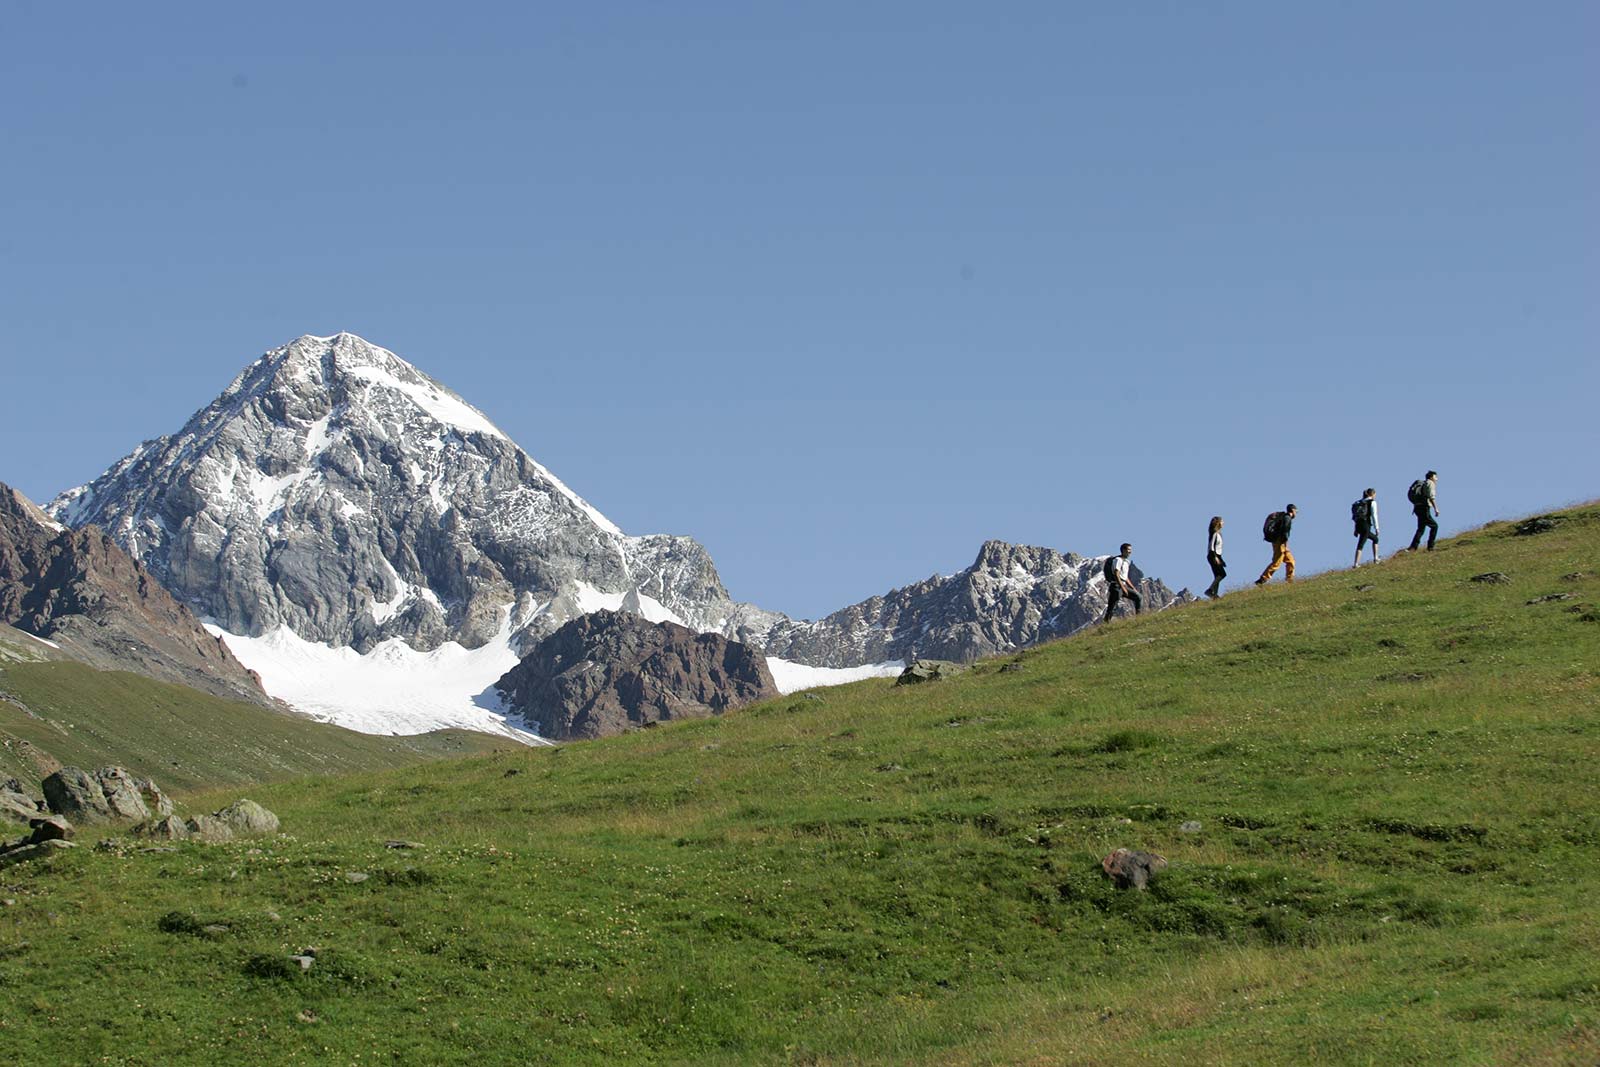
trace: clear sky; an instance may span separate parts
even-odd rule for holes
[[[0,478],[39,500],[93,477],[143,439],[175,430],[254,357],[303,333],[358,332],[450,385],[627,531],[687,533],[707,544],[734,596],[806,617],[971,561],[986,537],[1101,554],[1131,540],[1137,562],[1175,586],[1205,586],[1205,521],[1224,515],[1233,579],[1252,579],[1265,561],[1261,516],[1293,500],[1302,509],[1294,546],[1304,571],[1350,563],[1349,503],[1369,484],[1379,490],[1386,553],[1410,537],[1404,486],[1436,467],[1445,530],[1600,495],[1600,191],[1600,5],[1581,3],[659,3],[411,4],[7,4],[0,25]]]

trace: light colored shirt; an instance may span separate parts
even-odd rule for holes
[[[1223,540],[1221,530],[1211,534],[1209,540],[1208,552],[1220,556],[1223,550]]]
[[[1115,572],[1120,581],[1126,582],[1129,581],[1129,559],[1120,556],[1114,557],[1114,564]]]

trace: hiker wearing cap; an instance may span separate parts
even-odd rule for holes
[[[1372,563],[1379,562],[1378,548],[1379,528],[1375,489],[1367,487],[1362,497],[1352,504],[1351,511],[1355,535],[1357,539],[1353,568],[1359,566],[1362,548],[1366,542],[1370,541],[1372,548]]]
[[[1208,540],[1207,561],[1213,573],[1213,581],[1204,594],[1209,598],[1216,599],[1219,595],[1219,587],[1227,572],[1225,561],[1222,556],[1223,540],[1221,532],[1225,521],[1219,516],[1213,516],[1208,527]]]
[[[1120,547],[1120,555],[1107,557],[1104,572],[1108,590],[1108,605],[1102,621],[1109,621],[1113,616],[1120,601],[1125,597],[1133,603],[1136,615],[1142,611],[1142,597],[1130,580],[1129,571],[1129,562],[1131,555],[1131,544],[1123,543]]]
[[[1257,580],[1255,585],[1262,585],[1268,582],[1281,563],[1285,568],[1285,580],[1292,583],[1295,572],[1295,561],[1288,544],[1293,521],[1297,514],[1297,507],[1290,503],[1283,512],[1272,512],[1266,519],[1263,526],[1263,538],[1272,545],[1273,551],[1270,563]]]
[[[1419,547],[1424,531],[1428,533],[1427,548],[1433,550],[1438,531],[1437,517],[1440,513],[1437,506],[1436,495],[1437,472],[1429,470],[1424,478],[1413,482],[1407,493],[1417,519],[1417,529],[1409,548],[1414,551]]]

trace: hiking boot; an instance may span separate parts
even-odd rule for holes
[[[1264,576],[1259,578],[1258,578],[1254,584],[1258,586],[1265,585],[1270,580]]]

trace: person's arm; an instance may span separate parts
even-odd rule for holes
[[[1379,526],[1378,507],[1376,497],[1371,502],[1371,520],[1372,530],[1374,534],[1379,534]]]

